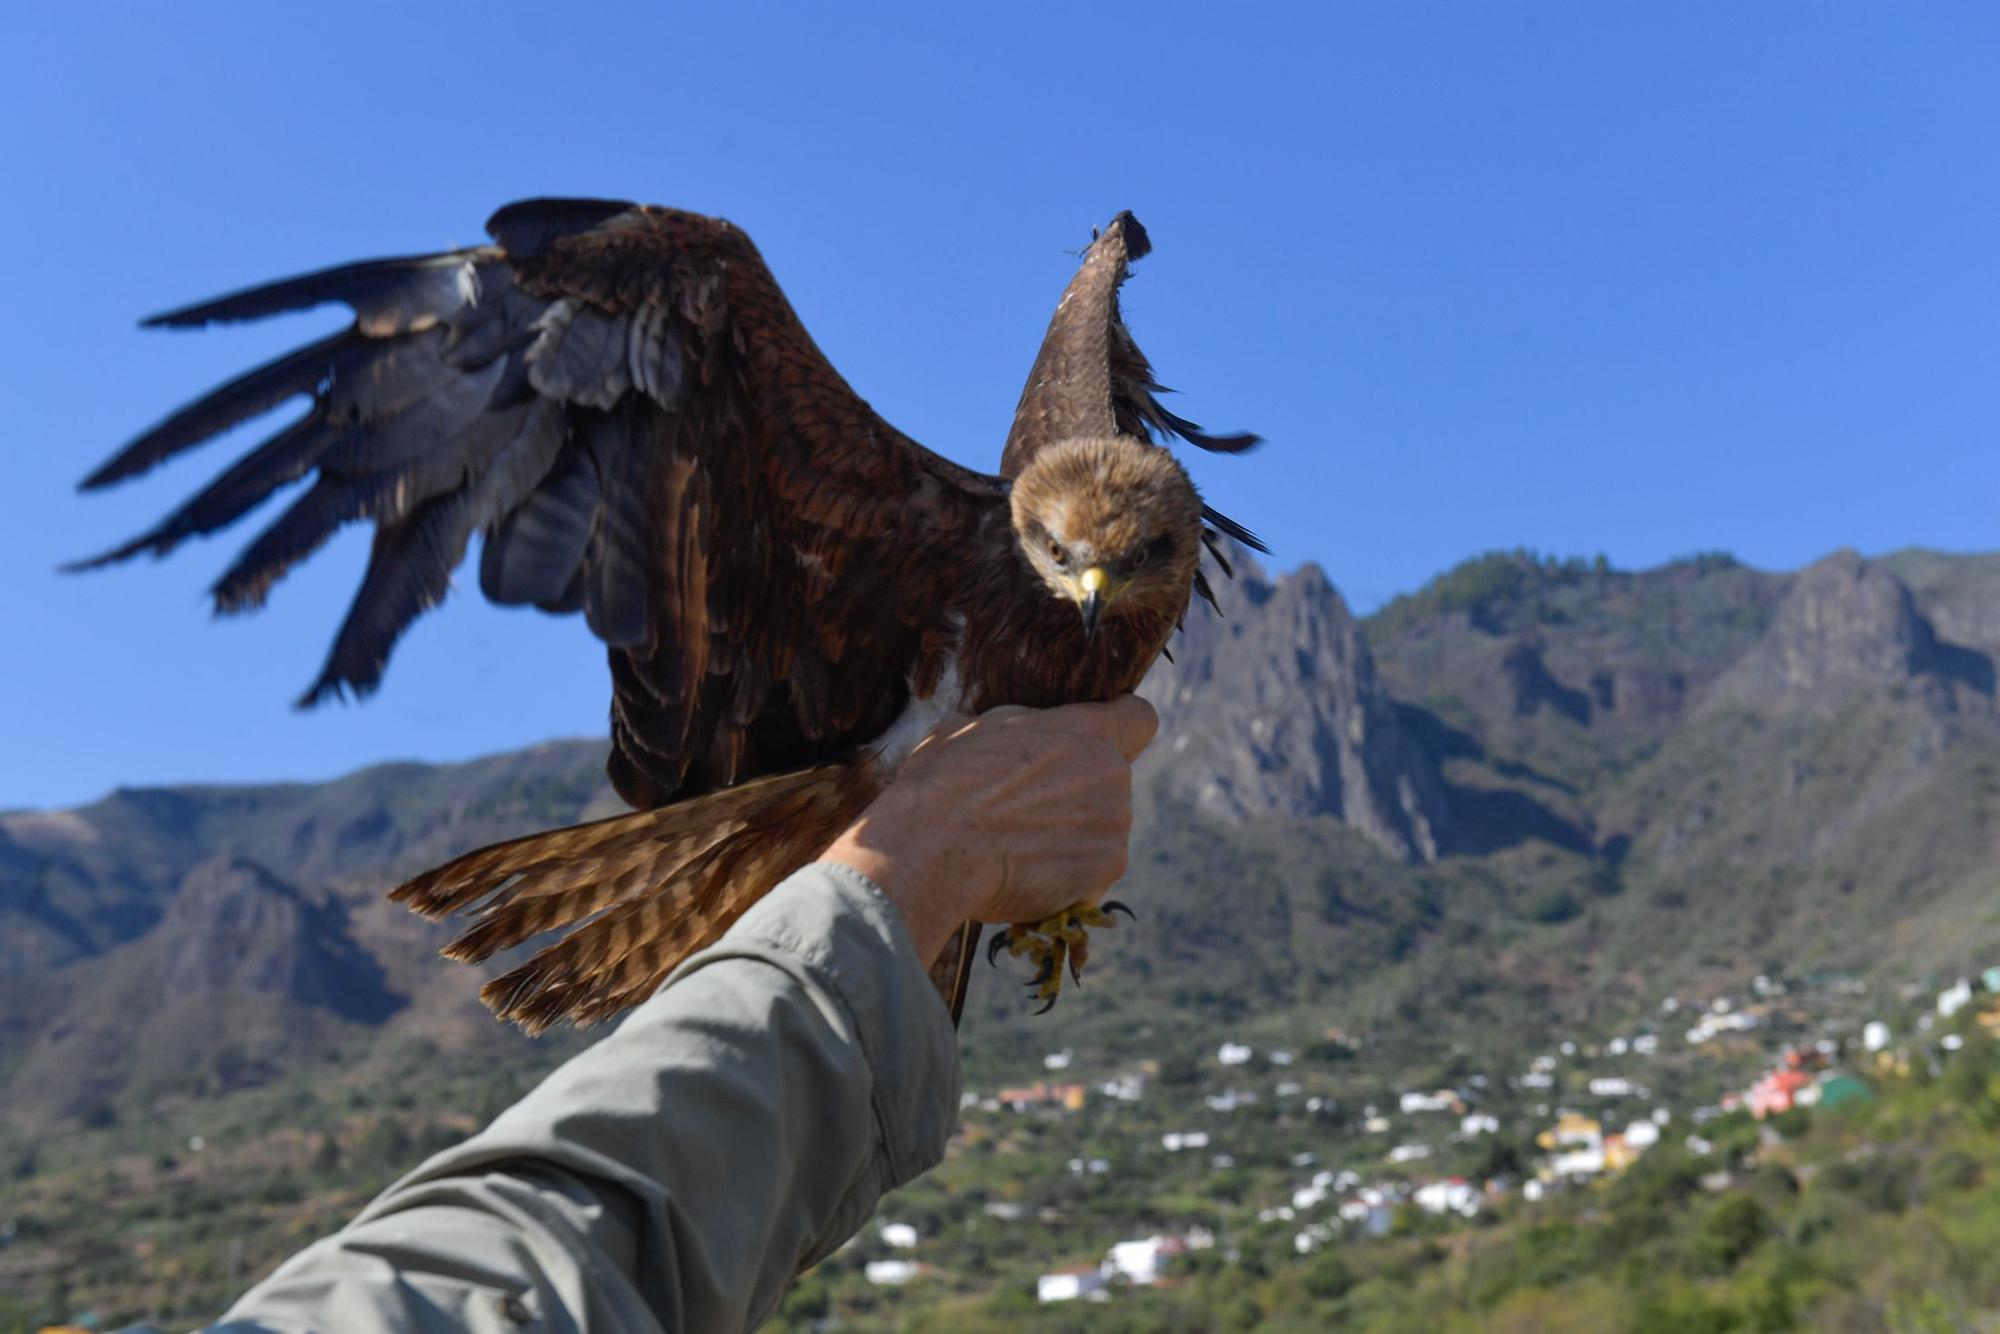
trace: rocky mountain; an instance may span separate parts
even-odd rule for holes
[[[1231,822],[1262,816],[1338,818],[1399,858],[1428,862],[1439,856],[1446,815],[1443,784],[1435,760],[1418,744],[1377,677],[1373,656],[1345,602],[1318,566],[1310,566],[1272,583],[1240,548],[1231,559],[1238,577],[1218,584],[1219,614],[1199,606],[1191,614],[1184,633],[1141,689],[1160,711],[1163,742],[1147,757],[1144,772],[1154,789],[1182,799],[1204,815]]]
[[[1199,607],[1145,690],[1162,712],[1162,736],[1145,760],[1131,892],[1141,918],[1094,954],[1089,988],[1031,1028],[1011,987],[979,982],[967,1025],[980,1061],[1036,1043],[1115,1044],[1169,1026],[1258,1020],[1310,1032],[1336,1021],[1420,1042],[1492,1041],[1554,1011],[1638,1006],[1665,987],[1755,967],[1945,972],[2000,950],[2000,720],[1993,663],[2000,646],[2000,557],[1908,552],[1873,561],[1842,551],[1796,574],[1758,572],[1716,555],[1636,573],[1515,553],[1478,558],[1360,621],[1314,566],[1272,579],[1246,560],[1220,593],[1221,617]],[[386,765],[322,785],[123,790],[82,809],[0,814],[0,1122],[51,1129],[108,1102],[214,1094],[273,1080],[333,1053],[352,1071],[394,1049],[473,1053],[490,1062],[547,1063],[551,1045],[531,1046],[485,1019],[474,998],[478,976],[433,957],[446,934],[381,900],[402,876],[479,843],[612,810],[598,742],[562,742],[459,766]]]

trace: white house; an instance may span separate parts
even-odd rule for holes
[[[1400,1110],[1405,1114],[1447,1111],[1457,1102],[1455,1094],[1448,1091],[1437,1091],[1432,1093],[1406,1092],[1400,1095]]]
[[[1136,1102],[1142,1099],[1148,1083],[1147,1077],[1142,1074],[1125,1074],[1101,1083],[1096,1087],[1102,1095],[1120,1101]]]
[[[1601,1143],[1579,1147],[1556,1155],[1549,1162],[1550,1171],[1557,1177],[1589,1176],[1601,1173],[1605,1167],[1605,1154]]]
[[[1107,1280],[1101,1269],[1081,1268],[1043,1275],[1038,1278],[1037,1294],[1039,1302],[1050,1303],[1087,1298],[1102,1299],[1106,1294]]]
[[[1331,1225],[1324,1223],[1312,1225],[1295,1235],[1294,1242],[1296,1252],[1303,1255],[1312,1252],[1332,1239],[1334,1231]]]
[[[865,1267],[865,1278],[874,1285],[896,1286],[908,1283],[921,1275],[923,1268],[918,1262],[904,1259],[870,1261]]]
[[[1660,1126],[1650,1119],[1631,1122],[1626,1128],[1624,1135],[1626,1144],[1632,1149],[1645,1149],[1657,1144],[1660,1138]]]
[[[1162,1136],[1162,1147],[1171,1153],[1186,1149],[1198,1149],[1208,1147],[1210,1139],[1207,1131],[1192,1131],[1190,1132],[1168,1132]]]
[[[914,1226],[904,1223],[886,1223],[880,1229],[881,1240],[889,1247],[899,1249],[907,1249],[915,1247],[918,1243],[918,1235]]]
[[[1969,980],[1961,979],[1955,985],[1940,992],[1936,1000],[1936,1008],[1939,1018],[1949,1019],[1972,1000],[1972,992]]]
[[[1137,1286],[1149,1286],[1157,1282],[1171,1262],[1185,1252],[1187,1245],[1182,1237],[1157,1235],[1146,1238],[1116,1243],[1108,1250],[1100,1269],[1107,1279],[1121,1277]]]
[[[1386,1235],[1393,1223],[1393,1213],[1389,1200],[1379,1197],[1373,1200],[1358,1198],[1343,1202],[1338,1211],[1341,1220],[1363,1236],[1377,1237]]]
[[[1638,1091],[1632,1080],[1622,1077],[1608,1076],[1592,1078],[1588,1085],[1591,1095],[1599,1097],[1631,1097]]]
[[[1460,1133],[1468,1137],[1484,1134],[1497,1133],[1500,1128],[1498,1118],[1488,1113],[1471,1113],[1461,1118]]]
[[[1398,1164],[1428,1158],[1431,1154],[1430,1146],[1422,1144],[1404,1144],[1393,1147],[1387,1156],[1389,1162]]]
[[[1253,1049],[1247,1045],[1225,1042],[1219,1048],[1217,1054],[1218,1063],[1225,1066],[1236,1066],[1246,1064],[1254,1054]]]
[[[1073,1052],[1067,1048],[1061,1051],[1047,1054],[1043,1057],[1044,1068],[1052,1071],[1066,1069],[1072,1064]]]
[[[1412,1198],[1418,1207],[1432,1214],[1456,1213],[1467,1218],[1477,1215],[1481,1202],[1480,1191],[1462,1178],[1451,1178],[1427,1183],[1416,1190]]]

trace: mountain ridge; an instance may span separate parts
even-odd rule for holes
[[[2000,710],[1994,706],[1993,655],[2000,642],[2000,556],[1908,552],[1871,561],[1842,551],[1795,573],[1760,572],[1714,554],[1639,573],[1505,552],[1478,558],[1362,619],[1316,565],[1272,577],[1246,559],[1220,595],[1221,617],[1199,607],[1143,691],[1160,706],[1161,736],[1141,764],[1131,897],[1142,919],[1094,954],[1092,985],[1038,1027],[1024,1024],[1012,988],[978,980],[968,1027],[992,1061],[1048,1040],[1106,1041],[1107,1021],[1208,1025],[1255,996],[1277,1024],[1353,1015],[1422,1035],[1533,1007],[1632,1006],[1641,990],[1772,955],[1865,968],[2000,945],[1992,854],[2000,820]],[[329,1048],[365,1055],[392,1041],[438,1042],[532,1063],[546,1054],[487,1020],[472,997],[480,974],[434,958],[450,929],[414,919],[380,897],[396,881],[471,846],[615,810],[602,772],[603,742],[574,739],[447,766],[387,763],[327,783],[122,789],[82,808],[0,814],[0,1100],[18,1125],[53,1127],[106,1099],[216,1092],[306,1067]],[[141,1025],[82,1021],[146,1009],[145,990],[189,995],[191,1044],[147,1042]],[[241,958],[205,983],[198,938],[247,924]],[[50,1044],[46,1034],[65,1025],[91,1040]],[[327,998],[348,989],[371,999],[343,1010]]]

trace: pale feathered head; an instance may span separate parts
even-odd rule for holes
[[[1128,438],[1066,440],[1038,451],[1015,482],[1011,494],[1011,523],[1022,557],[1054,596],[1077,605],[1088,634],[1094,634],[1100,619],[1144,612],[1177,616],[1186,603],[1198,563],[1203,533],[1202,502],[1182,466],[1167,450]]]
[[[1011,524],[1024,559],[1053,595],[1076,603],[1091,631],[1102,617],[1147,612],[1182,614],[1191,588],[1209,596],[1198,567],[1206,526],[1262,550],[1252,533],[1204,506],[1180,463],[1148,439],[1176,436],[1205,450],[1237,454],[1258,443],[1252,434],[1212,435],[1163,407],[1151,368],[1122,320],[1117,295],[1132,262],[1148,253],[1151,241],[1131,213],[1120,213],[1095,237],[1058,305],[1020,399],[1003,454],[1001,474],[1013,479]]]

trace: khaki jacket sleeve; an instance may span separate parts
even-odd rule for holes
[[[765,1319],[796,1272],[829,1254],[868,1220],[880,1196],[938,1163],[957,1114],[960,1078],[954,1031],[896,910],[863,875],[822,863],[798,872],[750,910],[716,946],[690,959],[613,1034],[567,1063],[479,1135],[432,1158],[377,1198],[348,1226],[299,1253],[241,1298],[217,1328],[232,1331],[505,1331],[741,1331]]]

